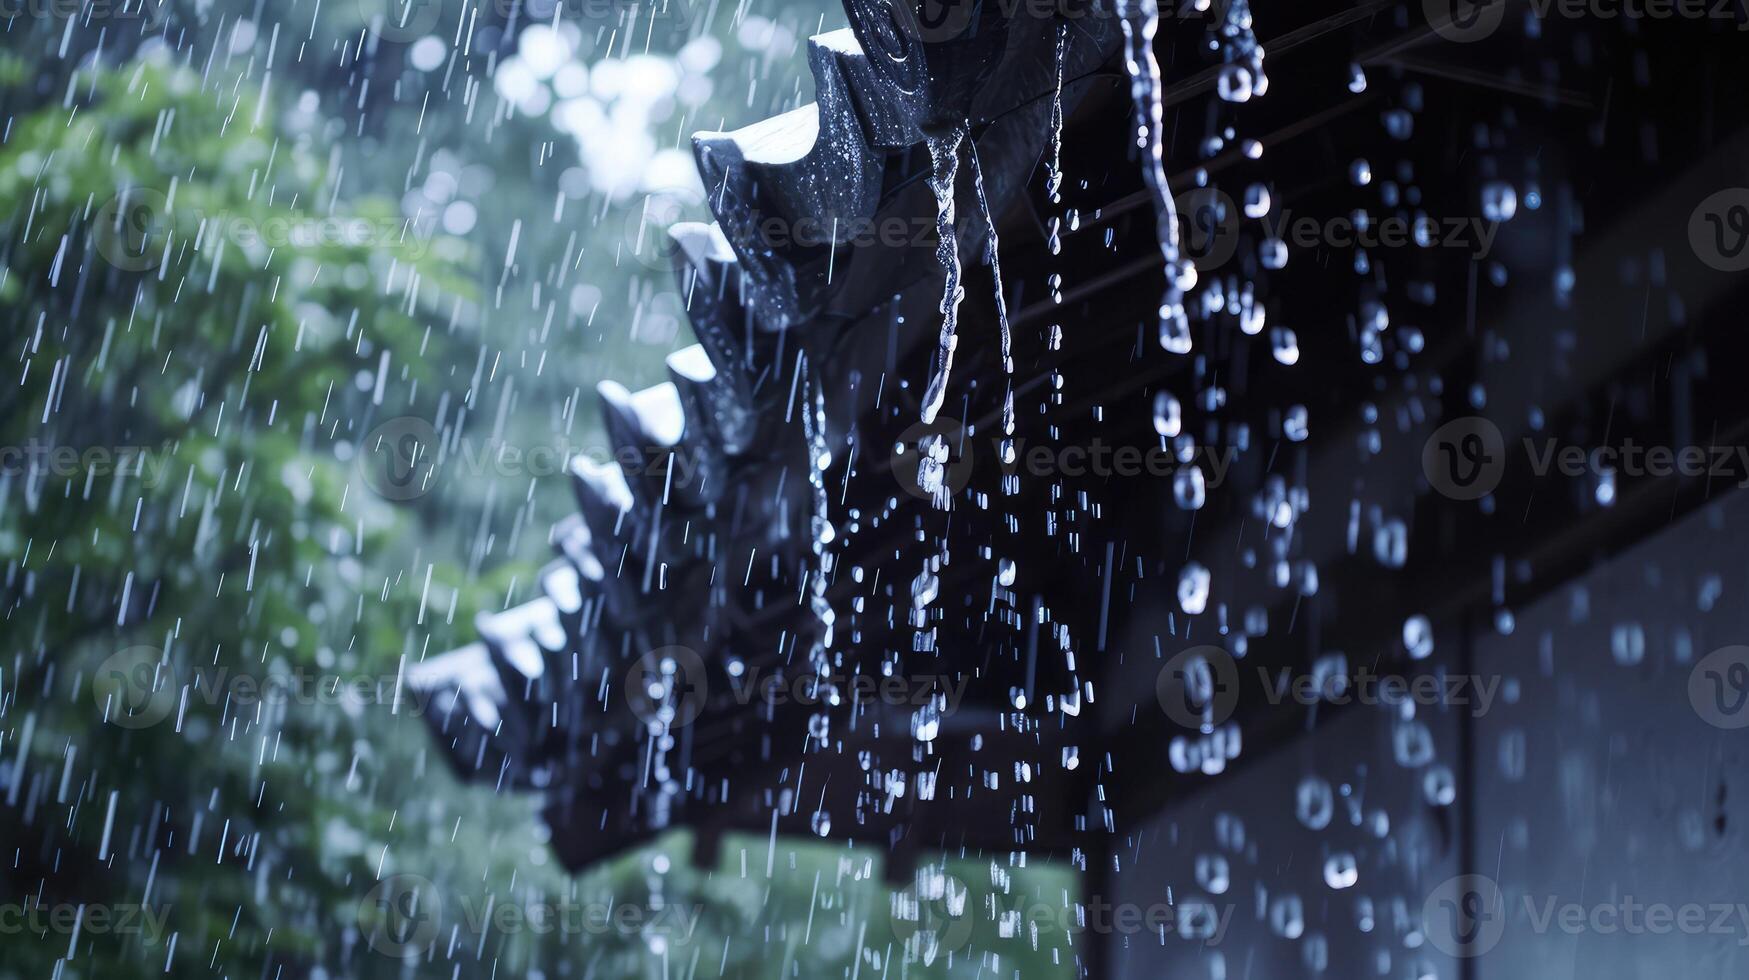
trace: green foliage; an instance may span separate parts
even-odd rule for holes
[[[554,867],[533,800],[460,785],[435,760],[435,745],[397,696],[404,665],[471,640],[473,614],[526,599],[547,523],[570,506],[563,482],[449,468],[436,491],[407,501],[377,492],[383,424],[410,416],[468,433],[501,422],[509,441],[598,436],[581,388],[609,366],[652,377],[659,359],[628,346],[624,327],[666,271],[618,264],[638,201],[569,206],[592,217],[538,222],[558,192],[551,131],[539,120],[494,117],[484,139],[461,90],[402,72],[406,86],[376,85],[367,99],[331,81],[358,67],[356,9],[314,23],[301,55],[268,87],[242,64],[205,69],[189,52],[220,52],[246,3],[196,4],[204,31],[178,56],[121,32],[113,40],[138,56],[43,84],[45,63],[0,53],[0,100],[11,128],[0,150],[0,299],[19,382],[0,395],[0,561],[5,568],[0,743],[0,906],[41,908],[43,928],[0,936],[0,976],[402,976],[405,972],[616,977],[891,977],[1070,976],[1074,957],[1062,930],[999,936],[996,921],[1019,901],[1059,909],[1073,876],[966,857],[943,866],[967,890],[965,910],[938,922],[939,898],[914,922],[900,917],[877,855],[832,844],[729,838],[715,868],[694,869],[682,834],[576,878]],[[471,248],[405,222],[401,201],[438,146],[497,181]],[[412,879],[432,902],[428,942],[397,948],[383,884]],[[539,909],[633,910],[634,926],[539,929],[529,918]],[[598,278],[603,311],[564,309],[573,270],[587,265]],[[130,929],[98,925],[97,911],[143,904]],[[930,954],[921,941],[967,917],[962,937]],[[752,93],[726,90],[720,110],[748,118]],[[58,24],[18,26],[51,47]],[[81,928],[51,921],[54,909],[80,910]],[[363,105],[358,121],[335,118],[340,103]],[[907,940],[930,962],[904,963]],[[520,232],[521,261],[502,260]]]
[[[40,845],[7,871],[11,893],[53,903],[112,905],[147,900],[168,913],[164,935],[85,932],[74,950],[74,968],[108,972],[175,953],[259,973],[258,962],[320,960],[353,877],[374,875],[376,854],[336,858],[320,835],[335,820],[386,835],[391,816],[365,794],[334,791],[347,774],[330,747],[389,723],[391,708],[317,694],[313,674],[395,679],[406,633],[384,625],[417,618],[411,602],[363,572],[371,550],[408,533],[404,518],[366,492],[355,458],[372,401],[357,379],[392,368],[404,384],[429,374],[427,326],[458,279],[448,266],[465,257],[453,242],[417,242],[401,235],[388,210],[361,203],[344,215],[318,211],[323,171],[304,150],[251,123],[247,103],[200,85],[197,76],[159,61],[83,77],[78,102],[22,117],[0,159],[0,213],[10,215],[0,284],[24,383],[0,396],[0,445],[9,446],[0,527],[15,687],[30,694],[6,714],[27,762],[7,780],[25,805],[5,812]],[[39,974],[67,951],[67,936],[10,948],[6,968]],[[433,578],[460,585],[461,572],[446,566]]]

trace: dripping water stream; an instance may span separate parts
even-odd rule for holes
[[[1175,353],[1189,353],[1191,340],[1183,302],[1183,291],[1194,284],[1194,267],[1181,263],[1176,210],[1164,168],[1162,83],[1159,65],[1152,48],[1160,17],[1156,0],[1118,0],[1117,9],[1125,41],[1125,66],[1131,80],[1131,93],[1136,115],[1136,145],[1143,151],[1142,170],[1156,212],[1156,234],[1164,261],[1166,286],[1159,310],[1160,342],[1164,348]]]

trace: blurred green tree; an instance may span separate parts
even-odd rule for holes
[[[469,640],[473,614],[526,599],[540,539],[534,501],[569,503],[563,482],[471,464],[426,467],[402,457],[399,438],[423,425],[450,438],[485,423],[512,441],[566,434],[579,417],[579,377],[627,354],[619,322],[639,316],[662,269],[623,257],[640,200],[560,221],[550,127],[511,113],[471,140],[472,104],[429,74],[394,67],[349,120],[325,112],[349,97],[329,64],[299,57],[276,86],[239,66],[203,69],[187,52],[239,51],[238,4],[220,0],[182,54],[130,38],[135,57],[45,83],[44,59],[0,55],[0,103],[12,111],[0,156],[0,294],[21,383],[0,394],[0,555],[6,563],[0,706],[0,838],[15,851],[0,873],[1,901],[40,912],[21,934],[1,937],[0,976],[388,976],[423,962],[431,972],[615,977],[1070,976],[1074,957],[1062,927],[1017,925],[1030,911],[1064,909],[1074,876],[966,855],[896,896],[869,851],[821,842],[730,840],[720,868],[694,869],[680,834],[575,879],[552,866],[533,802],[460,786],[431,762],[430,738],[399,702],[404,664]],[[407,218],[416,172],[436,173],[431,145],[457,147],[443,173],[489,172],[496,182],[470,249]],[[313,49],[334,46],[343,70],[405,54],[360,32],[346,8],[311,27]],[[587,252],[604,311],[569,309],[550,338],[554,301]],[[756,79],[752,49],[726,70]],[[149,907],[122,929],[109,909]],[[526,292],[526,309],[510,312],[506,283]],[[767,99],[792,100],[781,75]],[[540,372],[548,353],[571,369]],[[507,536],[495,511],[517,510]]]

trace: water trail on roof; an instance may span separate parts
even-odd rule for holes
[[[1136,145],[1143,150],[1142,169],[1156,213],[1156,232],[1164,262],[1167,285],[1159,308],[1161,345],[1174,353],[1188,353],[1192,342],[1183,303],[1183,292],[1195,283],[1195,267],[1181,263],[1176,211],[1164,167],[1162,133],[1163,106],[1161,74],[1152,46],[1158,27],[1159,17],[1157,0],[1118,0],[1117,10],[1125,40],[1125,66],[1131,80],[1131,93],[1136,115]]]
[[[974,187],[980,213],[988,232],[986,256],[992,270],[995,305],[998,319],[1003,372],[1008,381],[1002,412],[1003,441],[1001,450],[1005,463],[1013,453],[1011,438],[1015,430],[1012,384],[1013,367],[1011,327],[1006,307],[999,255],[998,235],[986,194],[980,158],[974,141],[970,147]]]
[[[958,307],[963,297],[962,273],[956,237],[954,196],[960,150],[968,130],[962,124],[945,134],[928,137],[927,143],[932,161],[932,174],[928,182],[936,198],[937,257],[943,268],[945,281],[939,308],[943,317],[937,351],[922,405],[921,417],[924,424],[934,423],[944,402],[957,340],[956,333]],[[938,433],[920,440],[918,485],[930,494],[935,507],[947,509],[951,492],[944,480],[948,446]]]
[[[1219,31],[1222,54],[1225,62],[1217,81],[1217,93],[1226,102],[1244,102],[1255,96],[1263,96],[1268,90],[1268,78],[1264,69],[1264,50],[1255,37],[1253,17],[1247,0],[1229,0],[1225,7],[1225,15]]]
[[[1066,21],[1059,23],[1055,47],[1055,84],[1050,121],[1050,154],[1047,164],[1046,190],[1052,203],[1060,203],[1060,192],[1063,176],[1061,165],[1061,137],[1064,119],[1063,106],[1063,94],[1067,25]]]
[[[835,614],[826,593],[831,574],[831,553],[829,549],[837,534],[830,518],[825,477],[833,459],[826,440],[824,398],[818,374],[809,359],[804,358],[808,402],[801,413],[809,454],[808,482],[812,492],[811,547],[815,560],[809,607],[822,626],[821,639],[815,653],[819,654],[817,666],[826,669],[827,664],[824,652],[832,647]]]
[[[959,155],[967,130],[963,124],[945,134],[929,136],[927,141],[932,163],[932,173],[928,182],[936,200],[937,257],[945,271],[945,283],[939,309],[943,317],[938,348],[922,407],[922,422],[929,423],[934,421],[944,402],[956,343],[957,312],[963,293],[955,227],[955,208],[954,195]]]

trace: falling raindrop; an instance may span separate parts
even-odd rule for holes
[[[1322,830],[1329,826],[1334,812],[1334,799],[1332,789],[1328,781],[1316,776],[1306,776],[1301,780],[1296,791],[1296,815],[1301,824],[1314,831]]]
[[[1412,659],[1423,660],[1431,656],[1434,649],[1433,629],[1430,620],[1424,615],[1417,614],[1407,618],[1403,624],[1402,635],[1405,648]]]
[[[1182,427],[1182,416],[1180,402],[1170,393],[1163,390],[1155,393],[1153,405],[1153,426],[1158,435],[1169,438],[1179,435]]]
[[[1484,217],[1491,222],[1508,222],[1516,215],[1518,203],[1516,191],[1512,185],[1503,181],[1495,180],[1484,184],[1481,191],[1482,208]]]
[[[1194,465],[1189,465],[1179,469],[1174,475],[1174,498],[1178,507],[1187,510],[1198,510],[1204,506],[1207,494],[1205,479],[1200,468]]]
[[[1186,564],[1180,571],[1177,588],[1177,596],[1180,607],[1187,615],[1198,615],[1206,611],[1212,579],[1210,571],[1200,563],[1193,561]]]
[[[1340,851],[1329,855],[1324,864],[1323,873],[1326,884],[1333,890],[1342,890],[1352,887],[1357,883],[1359,875],[1358,866],[1354,855],[1347,851]]]
[[[1456,781],[1450,768],[1444,765],[1436,765],[1429,768],[1423,775],[1423,789],[1425,798],[1429,804],[1438,807],[1450,806],[1456,800]]]
[[[933,168],[928,182],[936,202],[937,259],[946,274],[939,309],[943,318],[931,373],[922,403],[922,421],[928,424],[934,421],[944,403],[957,340],[956,331],[958,310],[964,291],[960,284],[961,272],[955,227],[954,195],[959,156],[966,132],[963,127],[956,127],[948,133],[929,137],[927,143]]]

